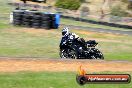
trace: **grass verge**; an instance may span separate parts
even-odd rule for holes
[[[50,58],[59,58],[59,44],[61,37],[61,30],[51,30],[35,29],[23,28],[17,27],[19,28],[10,29],[6,29],[0,30],[0,56],[11,57],[33,57]],[[131,57],[132,59],[132,41],[129,40],[132,40],[131,36],[114,35],[110,34],[99,33],[91,32],[83,30],[72,30],[70,31],[74,32],[85,39],[85,40],[89,40],[94,39],[98,42],[99,42],[99,46],[98,48],[104,53],[105,59],[106,60],[132,60]]]
[[[0,73],[0,84],[1,82],[0,88],[83,88],[81,87],[86,88],[107,88],[105,87],[110,88],[132,88],[132,83],[128,84],[87,84],[83,86],[78,85],[76,82],[76,73],[72,72],[19,72],[15,73]],[[112,73],[113,74],[115,73],[116,74],[120,72],[102,72],[108,74]],[[128,73],[132,75],[132,73],[128,72],[126,73]],[[123,73],[125,73],[124,71]]]

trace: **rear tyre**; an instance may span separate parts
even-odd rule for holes
[[[103,52],[98,53],[100,58],[100,59],[104,60],[104,55],[102,53]]]
[[[91,57],[93,59],[102,59],[103,61],[104,57],[104,56],[102,52],[95,48],[92,49],[94,53]]]

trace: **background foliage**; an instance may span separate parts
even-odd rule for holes
[[[60,8],[68,9],[72,10],[76,10],[80,7],[81,3],[81,1],[79,0],[57,0],[56,4],[54,5]]]

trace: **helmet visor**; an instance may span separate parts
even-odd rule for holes
[[[63,36],[67,33],[66,32],[67,31],[62,32],[62,36]]]

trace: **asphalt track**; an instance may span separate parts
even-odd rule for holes
[[[106,33],[116,34],[123,35],[128,35],[132,36],[132,30],[125,30],[127,31],[121,30],[113,30],[102,28],[93,28],[89,27],[77,26],[69,25],[61,24],[61,26],[67,26],[71,28],[69,29],[82,29],[91,31],[95,32]]]

